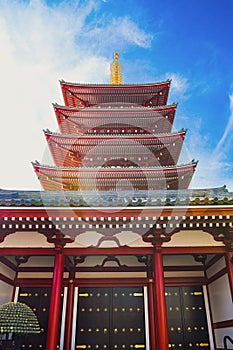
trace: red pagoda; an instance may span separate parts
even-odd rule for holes
[[[13,338],[19,350],[72,350],[76,349],[109,350],[143,349],[148,350],[184,350],[191,349],[224,350],[233,340],[233,192],[228,192],[226,186],[206,189],[187,189],[198,162],[193,161],[187,164],[178,163],[187,130],[173,131],[173,125],[177,104],[167,105],[170,81],[152,84],[128,85],[122,83],[122,72],[117,52],[111,67],[110,84],[102,85],[61,83],[65,106],[53,104],[60,132],[43,131],[55,164],[51,166],[33,163],[35,171],[44,189],[40,191],[0,189],[0,305],[9,301],[22,302],[32,308],[38,318],[41,332],[38,337],[27,335]],[[0,349],[9,350],[10,335],[0,326]]]
[[[147,84],[121,84],[122,76],[117,53],[115,53],[115,59],[111,67],[111,84],[77,84],[61,81],[61,85],[65,106],[53,105],[61,133],[53,133],[48,130],[44,131],[54,161],[56,166],[46,166],[34,163],[34,168],[43,188],[47,190],[83,190],[87,191],[100,190],[109,190],[113,191],[126,190],[166,190],[187,189],[198,162],[177,165],[186,131],[171,132],[177,105],[166,105],[171,81]]]

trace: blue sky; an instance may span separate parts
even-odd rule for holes
[[[34,173],[30,162],[36,159],[43,163],[49,162],[45,141],[42,130],[48,128],[57,132],[57,127],[52,107],[52,102],[63,103],[58,79],[77,82],[86,82],[107,83],[109,79],[109,64],[112,60],[113,51],[119,51],[119,57],[123,67],[123,79],[125,83],[144,83],[172,79],[169,103],[179,102],[174,129],[188,128],[185,146],[190,159],[200,159],[191,187],[216,187],[226,184],[229,190],[233,190],[233,49],[232,45],[233,27],[233,0],[216,1],[212,0],[109,0],[75,1],[8,1],[0,0],[0,43],[1,47],[0,64],[1,90],[1,123],[0,136],[1,158],[0,187],[11,189],[40,189],[39,183]]]

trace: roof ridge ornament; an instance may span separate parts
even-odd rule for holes
[[[110,68],[110,84],[115,85],[123,84],[122,83],[122,66],[120,62],[118,60],[118,52],[114,52],[114,61],[111,63]]]

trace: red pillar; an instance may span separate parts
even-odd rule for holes
[[[165,290],[164,276],[163,267],[163,262],[162,257],[161,248],[156,248],[154,255],[154,276],[155,290],[156,306],[155,304],[156,310],[157,332],[157,345],[159,350],[168,350],[168,332],[166,307]]]
[[[225,254],[227,267],[228,272],[230,288],[231,292],[232,299],[233,301],[233,252],[226,252],[226,256]]]
[[[156,335],[156,326],[155,317],[156,313],[155,306],[154,300],[155,302],[154,293],[154,288],[153,279],[149,279],[148,288],[148,308],[149,328],[149,332],[150,346],[150,350],[157,350]]]
[[[57,350],[58,339],[59,329],[59,325],[61,310],[61,300],[62,284],[64,264],[64,256],[61,249],[56,251],[54,266],[53,282],[52,287],[52,292],[50,304],[49,320],[48,329],[47,339],[46,350]]]
[[[72,270],[69,275],[69,281],[67,297],[66,313],[65,326],[64,346],[64,350],[71,350],[72,332],[73,311],[74,295],[74,284],[75,272],[76,271]]]

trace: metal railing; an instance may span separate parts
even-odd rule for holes
[[[228,348],[227,344],[228,340],[233,346],[233,339],[229,336],[224,336],[223,340],[224,346],[224,350],[231,349],[229,348]]]

